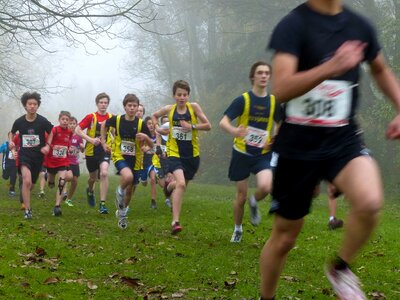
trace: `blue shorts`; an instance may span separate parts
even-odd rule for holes
[[[235,182],[244,180],[248,178],[251,173],[256,174],[261,171],[271,169],[270,160],[271,162],[272,152],[270,151],[265,154],[257,156],[252,156],[244,154],[233,149],[232,152],[232,157],[230,163],[228,176],[230,180]]]
[[[114,164],[117,170],[117,174],[119,175],[121,170],[125,168],[129,168],[132,172],[133,176],[133,185],[137,185],[139,183],[140,171],[142,170],[134,170],[134,167],[136,159],[134,156],[130,159],[128,158],[117,161]]]
[[[191,180],[195,177],[194,176],[198,170],[200,162],[200,157],[196,156],[198,157],[188,158],[168,157],[168,171],[172,173],[176,170],[180,169],[183,170],[185,180]]]

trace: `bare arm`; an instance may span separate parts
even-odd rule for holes
[[[106,140],[107,129],[106,126],[106,122],[102,122],[100,132],[101,134],[101,138],[100,138],[102,146],[104,150],[105,151],[109,153],[111,152],[111,148],[107,145]]]
[[[196,129],[199,130],[207,131],[211,130],[211,125],[209,121],[204,113],[201,108],[199,104],[196,103],[192,103],[192,106],[197,117],[200,122],[196,125]]]
[[[153,113],[151,117],[153,124],[155,124],[155,128],[157,132],[161,134],[165,134],[165,132],[163,132],[159,131],[158,118],[159,118],[164,115],[168,115],[171,109],[172,109],[172,105],[168,105],[166,106],[165,106],[159,110]]]
[[[371,73],[377,84],[382,91],[393,103],[397,112],[397,116],[389,123],[386,133],[387,138],[392,139],[400,139],[400,86],[399,82],[394,74],[390,68],[388,67],[382,54],[381,53],[370,63],[370,69]]]
[[[78,125],[75,129],[75,133],[81,137],[88,142],[97,146],[99,143],[100,145],[100,140],[98,139],[89,137],[82,128]]]
[[[242,125],[241,125],[238,127],[233,126],[229,117],[225,115],[224,115],[219,124],[220,127],[225,131],[235,137],[243,137],[245,136],[247,131],[245,127]]]
[[[362,61],[364,54],[363,52],[366,45],[358,41],[347,41],[338,48],[333,57],[320,65],[305,71],[298,71],[298,58],[291,54],[278,52],[274,55],[273,61],[272,92],[280,102],[287,102],[306,93],[325,80],[331,78],[341,75],[353,68]]]

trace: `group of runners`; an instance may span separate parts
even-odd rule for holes
[[[361,248],[368,240],[376,225],[383,200],[383,190],[378,167],[365,148],[355,117],[359,96],[360,64],[366,61],[369,65],[371,73],[379,87],[400,111],[400,87],[395,76],[385,62],[373,26],[364,18],[345,7],[340,0],[308,0],[291,11],[274,29],[268,47],[273,53],[272,65],[260,60],[250,67],[251,90],[235,98],[224,113],[219,126],[234,137],[232,153],[229,169],[229,177],[236,185],[236,198],[234,202],[234,230],[230,242],[240,242],[243,234],[242,224],[246,201],[248,200],[252,225],[258,225],[261,219],[257,203],[272,192],[270,213],[274,214],[272,232],[261,253],[260,260],[261,284],[261,299],[275,299],[279,278],[289,253],[294,246],[322,179],[330,183],[328,193],[331,200],[343,192],[350,205],[342,244],[337,254],[326,267],[325,272],[339,299],[366,299],[356,276],[348,267]],[[36,93],[25,93],[20,99],[27,113],[15,121],[9,135],[8,148],[18,159],[22,182],[21,193],[25,208],[25,218],[31,218],[30,192],[42,168],[43,157],[47,155],[48,185],[58,185],[54,215],[62,214],[59,208],[66,183],[80,176],[68,167],[68,153],[77,154],[83,147],[81,138],[86,141],[85,154],[89,174],[87,196],[90,205],[95,206],[94,183],[100,178],[100,213],[107,213],[108,167],[112,160],[121,178],[115,196],[119,228],[127,228],[127,213],[135,188],[149,173],[152,187],[151,207],[156,208],[155,190],[158,172],[162,164],[168,164],[160,182],[167,196],[171,198],[172,214],[171,233],[176,234],[182,230],[180,216],[184,192],[197,171],[200,163],[198,132],[211,130],[211,125],[198,103],[189,102],[190,88],[187,82],[181,80],[174,83],[172,93],[175,103],[162,108],[143,120],[144,108],[135,94],[128,94],[123,98],[124,115],[113,115],[107,112],[110,98],[105,92],[96,96],[97,111],[88,115],[78,124],[68,126],[68,122],[74,119],[66,112],[60,112],[60,125],[53,127],[49,121],[37,113],[41,97]],[[400,138],[400,114],[389,125],[386,135],[390,139]],[[256,174],[256,191],[248,198],[249,174]],[[335,206],[329,224],[334,229],[344,224],[334,216]],[[268,93],[267,86],[273,72],[272,87],[274,95]],[[17,154],[14,136],[18,133],[19,150]],[[149,166],[143,175],[143,160]],[[73,147],[70,140],[75,136],[76,140]]]

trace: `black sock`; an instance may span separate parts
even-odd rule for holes
[[[349,267],[348,263],[341,258],[342,257],[337,256],[336,257],[333,261],[333,267],[337,270],[343,270]]]

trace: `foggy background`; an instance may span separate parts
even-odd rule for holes
[[[164,105],[173,103],[171,92],[172,83],[179,79],[188,80],[192,88],[191,101],[198,101],[214,127],[211,132],[201,133],[201,168],[196,180],[209,183],[228,184],[227,173],[233,139],[219,129],[218,123],[224,111],[234,98],[250,88],[248,74],[251,64],[260,59],[270,60],[270,55],[265,50],[271,31],[281,17],[303,1],[283,0],[279,1],[259,0],[177,0],[141,1],[132,11],[122,13],[133,1],[116,1],[106,6],[96,6],[78,11],[76,19],[64,18],[48,29],[54,16],[49,15],[36,23],[19,23],[7,17],[5,12],[18,18],[27,7],[25,1],[14,1],[12,5],[4,0],[0,0],[0,21],[9,22],[9,27],[0,27],[0,90],[0,111],[3,119],[0,133],[3,140],[15,119],[24,113],[18,99],[24,91],[38,90],[42,95],[42,104],[38,112],[56,124],[59,110],[69,110],[79,121],[87,114],[96,110],[94,99],[99,92],[106,92],[111,96],[110,113],[123,113],[122,99],[126,93],[135,93],[145,106],[147,115]],[[361,87],[361,107],[358,119],[365,132],[365,141],[381,165],[387,193],[397,193],[399,165],[398,142],[385,141],[384,134],[387,123],[395,116],[392,106],[377,90],[366,72]],[[371,19],[378,29],[378,34],[387,60],[398,75],[400,64],[400,38],[399,33],[400,1],[379,0],[359,0],[355,1],[345,1],[350,7]],[[67,12],[61,1],[54,1],[53,11]],[[12,30],[25,24],[25,29]]]

